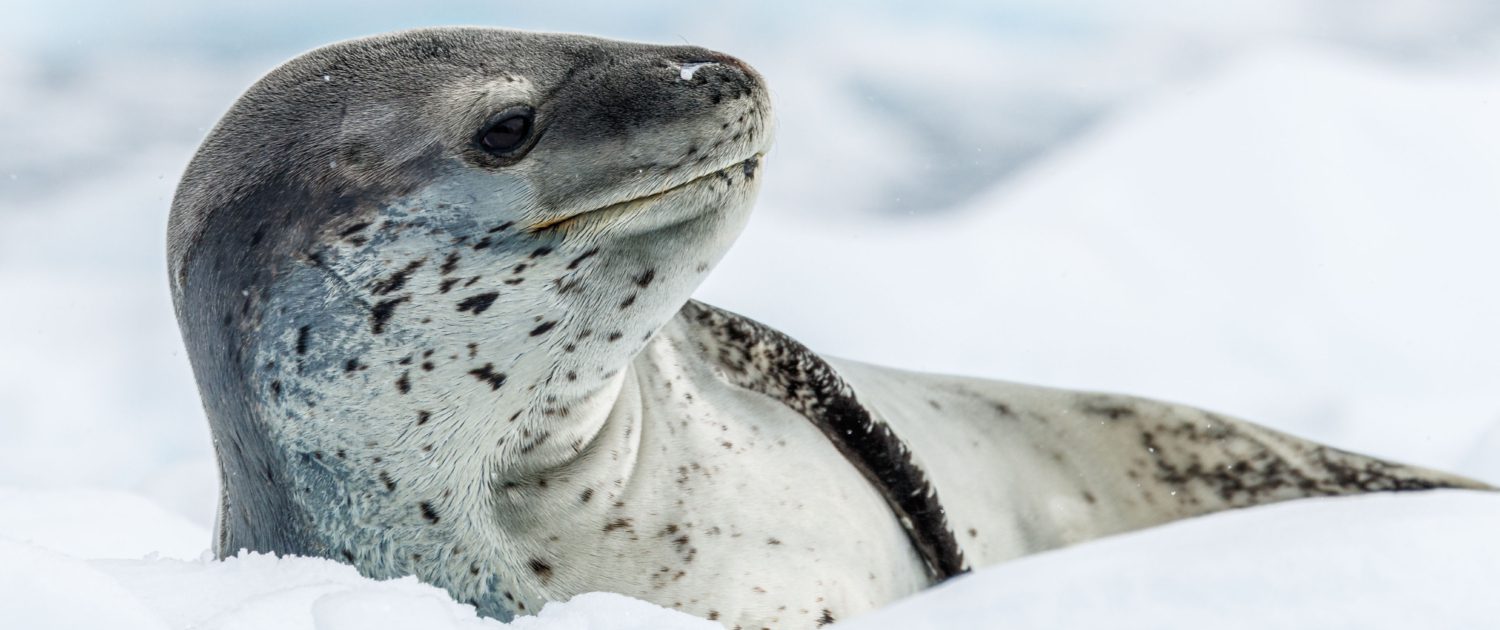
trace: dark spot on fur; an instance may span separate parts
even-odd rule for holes
[[[352,563],[355,561],[355,557],[350,550],[345,549],[341,551],[341,555],[344,557],[347,562]]]
[[[457,311],[462,312],[470,311],[474,314],[477,315],[488,309],[498,297],[498,292],[488,292],[468,297],[457,304]]]
[[[548,321],[539,325],[530,332],[530,336],[539,336],[549,331],[555,327],[557,323],[556,321]]]
[[[631,523],[631,519],[627,518],[618,518],[606,524],[603,528],[603,532],[611,532],[620,529],[624,529],[630,527]]]
[[[551,435],[551,432],[543,432],[532,441],[525,444],[520,447],[519,452],[523,454],[528,454],[548,441]],[[549,415],[553,414],[545,414]]]
[[[457,252],[453,252],[448,255],[440,267],[440,273],[446,275],[456,270],[457,266],[461,259]]]
[[[431,413],[427,411],[418,411],[418,418],[416,423],[419,427],[426,424],[431,420]]]
[[[381,471],[379,474],[379,479],[388,491],[394,491],[398,485],[396,483],[392,478],[387,471]]]
[[[608,342],[614,342],[619,340],[623,336],[621,332],[616,331],[609,334],[607,338]]]
[[[585,503],[589,502],[593,496],[594,490],[591,488],[585,488],[580,494],[580,502]]]
[[[554,250],[550,247],[544,246],[533,251],[530,255],[531,258],[538,258],[549,254]]]
[[[369,222],[361,222],[355,224],[344,230],[339,234],[340,238],[346,238],[354,235],[368,228],[372,224]]]
[[[474,376],[479,380],[486,382],[491,386],[492,391],[497,390],[506,382],[506,375],[502,373],[493,372],[494,364],[488,363],[483,366],[469,371],[469,374]]]
[[[371,310],[371,320],[372,332],[375,334],[380,334],[384,332],[386,324],[393,315],[397,306],[410,299],[408,295],[398,298],[386,299],[376,304]]]
[[[387,295],[404,287],[410,276],[414,272],[424,264],[425,258],[410,262],[403,268],[394,272],[388,277],[376,283],[372,289],[374,295]]]
[[[628,308],[634,304],[637,298],[637,294],[632,294],[622,301],[619,306],[620,309],[623,310]]]
[[[1083,411],[1088,414],[1105,416],[1113,420],[1132,417],[1135,415],[1135,411],[1129,408],[1122,406],[1108,406],[1102,407],[1084,406]]]
[[[439,522],[440,518],[433,505],[429,502],[424,502],[419,503],[419,507],[423,518],[431,523],[435,524]]]
[[[455,278],[450,278],[442,281],[439,286],[440,293],[447,294],[460,279]]]
[[[823,609],[821,615],[817,620],[817,627],[821,627],[835,623],[835,618],[832,612],[828,609]]]
[[[567,269],[571,270],[575,269],[583,262],[589,258],[598,254],[600,250],[596,247],[585,252],[574,259],[568,264]]]
[[[656,274],[655,268],[652,269],[648,269],[635,278],[635,282],[637,286],[643,289],[649,287],[655,278]]]
[[[305,325],[298,328],[295,346],[296,353],[299,355],[304,355],[307,353],[310,334],[310,327]]]
[[[409,377],[409,372],[403,372],[401,376],[396,380],[395,385],[399,393],[404,394],[410,393],[411,385]]]
[[[544,561],[533,557],[528,563],[530,570],[540,579],[543,584],[549,583],[553,573],[553,569],[551,565]]]
[[[491,245],[491,241],[490,237],[486,236],[472,246],[475,251],[482,250],[487,248]]]

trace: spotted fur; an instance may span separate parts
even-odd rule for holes
[[[753,321],[698,302],[688,302],[681,316],[699,326],[706,354],[714,358],[732,383],[775,398],[809,419],[878,490],[906,530],[913,545],[922,558],[930,579],[937,583],[967,571],[962,553],[948,524],[939,496],[907,446],[888,424],[874,417],[827,361],[781,333]]]

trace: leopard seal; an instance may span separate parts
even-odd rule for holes
[[[763,78],[741,60],[706,49],[479,28],[411,30],[339,43],[296,57],[252,86],[208,135],[180,181],[169,222],[169,274],[176,312],[212,431],[222,479],[215,552],[222,557],[241,549],[332,558],[375,578],[414,575],[501,620],[589,590],[628,594],[737,627],[818,627],[881,605],[969,569],[1089,539],[1207,513],[1301,497],[1483,485],[1465,479],[1340,451],[1208,412],[1137,398],[905,372],[820,356],[776,330],[689,298],[744,225],[760,181],[758,166],[771,141],[771,108]]]

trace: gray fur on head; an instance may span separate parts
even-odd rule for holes
[[[268,182],[281,181],[352,196],[370,190],[401,191],[429,182],[436,170],[493,168],[494,161],[474,146],[474,135],[486,118],[509,104],[535,105],[541,138],[526,159],[505,173],[526,185],[528,206],[516,209],[530,218],[605,204],[656,191],[660,186],[752,155],[769,144],[769,103],[753,70],[730,57],[697,47],[636,44],[580,36],[477,28],[440,28],[407,31],[338,43],[306,53],[272,71],[248,90],[207,137],[182,179],[172,206],[167,249],[174,293],[179,299],[185,270],[214,212],[252,212],[241,203]],[[721,136],[720,121],[694,120],[713,111],[728,94],[746,86],[714,87],[712,72],[697,80],[711,89],[694,89],[690,80],[669,93],[683,63],[721,62],[753,77],[757,118],[734,143]],[[696,140],[701,143],[694,157],[698,170],[681,171],[679,151]]]
[[[770,142],[768,97],[758,74],[733,57],[689,46],[656,46],[576,36],[471,28],[417,30],[345,42],[312,51],[272,71],[244,94],[207,138],[180,183],[169,226],[169,267],[178,316],[214,434],[222,475],[218,552],[242,549],[350,558],[374,575],[420,572],[442,563],[408,567],[409,559],[365,558],[392,529],[406,522],[423,528],[404,540],[419,547],[447,535],[442,529],[489,499],[453,497],[453,486],[476,489],[575,457],[602,421],[626,363],[679,308],[742,227],[756,189],[755,168]],[[496,116],[520,107],[534,112],[528,139],[517,155],[488,152],[478,140]],[[427,448],[400,452],[414,426],[426,432],[441,424],[448,433],[421,438]]]

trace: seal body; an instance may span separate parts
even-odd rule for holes
[[[169,226],[171,283],[179,320],[211,425],[222,476],[217,554],[246,550],[331,557],[374,577],[415,575],[502,620],[590,590],[622,592],[739,627],[816,627],[873,608],[967,569],[1095,537],[1201,514],[1298,497],[1480,485],[1467,480],[1345,453],[1209,413],[1137,399],[901,372],[823,357],[751,320],[688,299],[741,229],[758,185],[758,165],[770,142],[770,105],[761,77],[738,59],[703,49],[487,29],[426,29],[336,44],[291,61],[254,85],[210,135],[182,178]]]

